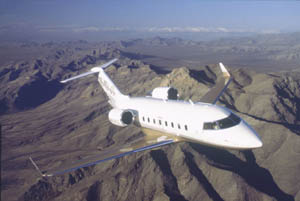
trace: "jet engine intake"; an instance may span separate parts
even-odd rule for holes
[[[151,94],[152,97],[162,99],[177,100],[179,95],[178,94],[178,90],[172,87],[158,87],[154,89]]]
[[[114,109],[111,110],[108,115],[109,117],[110,122],[115,125],[124,127],[130,125],[128,124],[132,124],[134,122],[136,114],[136,112],[132,110],[123,110],[114,108]]]

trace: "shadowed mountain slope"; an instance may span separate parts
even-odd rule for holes
[[[118,49],[96,47],[77,49],[81,46],[77,44],[64,49],[60,48],[59,59],[55,56],[57,52],[31,60],[1,67],[0,76],[1,90],[0,88],[2,137],[1,167],[1,200],[23,200],[27,201],[38,200],[138,200],[228,200],[232,201],[249,200],[265,201],[270,200],[300,200],[300,90],[300,77],[276,73],[264,74],[242,69],[229,68],[234,79],[229,88],[218,103],[229,107],[255,128],[261,136],[264,143],[263,148],[243,152],[218,149],[192,143],[182,143],[174,144],[157,149],[134,154],[52,178],[41,179],[27,158],[31,155],[42,170],[54,167],[66,161],[77,160],[88,155],[96,154],[107,148],[113,147],[136,138],[141,135],[140,129],[133,126],[122,128],[116,127],[109,122],[107,116],[110,109],[105,95],[94,76],[61,85],[58,81],[85,71],[114,57],[121,59],[106,70],[123,93],[135,96],[143,96],[157,86],[173,86],[178,89],[181,99],[196,101],[212,87],[221,74],[218,65],[211,65],[191,70],[186,67],[176,68],[168,73],[161,73],[152,66],[131,58]]]

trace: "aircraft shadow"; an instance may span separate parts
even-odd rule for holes
[[[272,175],[268,170],[264,168],[259,166],[256,162],[255,156],[252,151],[244,151],[242,152],[246,158],[246,162],[245,162],[238,158],[233,154],[225,150],[218,149],[197,144],[193,143],[190,143],[191,147],[200,154],[204,154],[212,162],[208,162],[213,166],[225,170],[230,171],[242,177],[246,182],[257,190],[275,198],[278,200],[290,201],[294,201],[294,197],[282,191],[275,182]]]

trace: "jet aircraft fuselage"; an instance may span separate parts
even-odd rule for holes
[[[261,147],[262,143],[257,133],[246,122],[226,108],[218,105],[206,103],[196,103],[178,100],[165,100],[149,97],[126,97],[127,100],[123,100],[118,104],[121,110],[128,110],[137,111],[135,112],[134,122],[141,127],[156,130],[170,134],[187,141],[191,140],[199,143],[233,149],[249,149]]]

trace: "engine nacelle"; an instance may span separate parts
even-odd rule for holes
[[[178,94],[178,90],[172,87],[158,87],[156,88],[152,91],[151,96],[155,98],[164,99],[177,100],[179,95]]]
[[[133,123],[135,119],[136,113],[135,111],[131,110],[123,110],[114,108],[114,109],[111,110],[108,115],[109,117],[110,122],[115,125],[124,127],[128,125]]]

